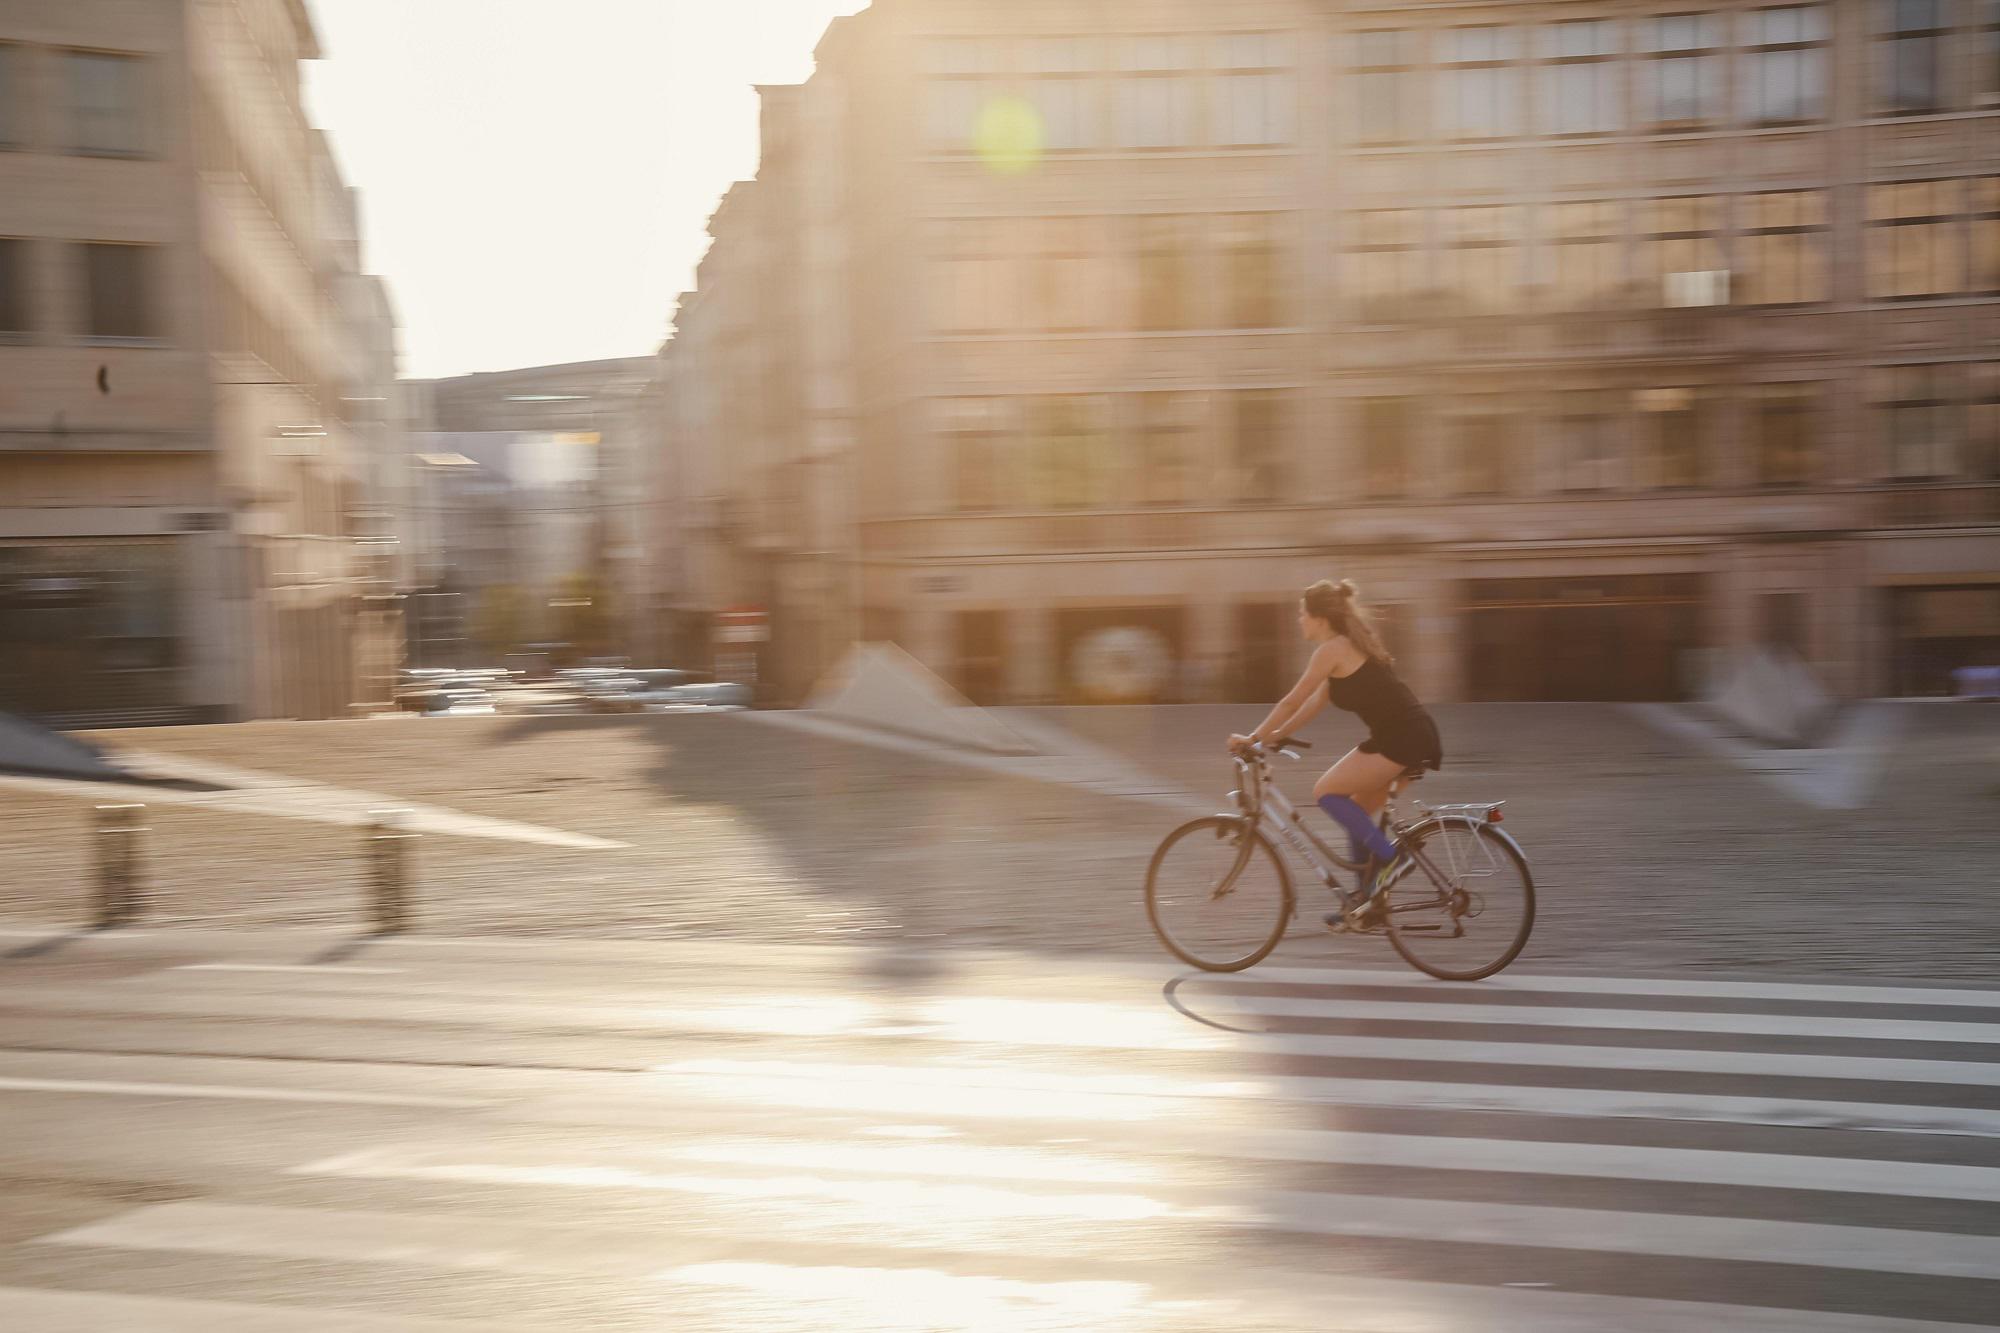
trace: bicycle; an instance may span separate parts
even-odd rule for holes
[[[1299,911],[1292,876],[1276,847],[1280,841],[1338,898],[1338,873],[1353,873],[1358,884],[1366,865],[1337,854],[1302,822],[1297,809],[1271,779],[1270,754],[1296,759],[1308,743],[1290,739],[1270,745],[1252,744],[1234,756],[1240,786],[1230,794],[1236,812],[1203,816],[1173,829],[1159,845],[1147,869],[1145,897],[1149,922],[1170,954],[1195,967],[1216,972],[1242,971],[1265,959],[1280,942]],[[1411,818],[1403,818],[1396,805],[1405,788],[1422,777],[1422,770],[1406,770],[1393,784],[1379,826],[1406,852],[1385,872],[1374,896],[1348,914],[1347,929],[1355,933],[1386,933],[1393,948],[1411,966],[1441,980],[1472,981],[1492,976],[1513,961],[1525,946],[1535,917],[1534,885],[1525,855],[1501,824],[1503,802],[1431,805],[1415,800]],[[1510,930],[1496,912],[1519,897],[1518,922]],[[1468,957],[1455,966],[1448,950],[1453,945]],[[1474,946],[1463,943],[1476,935],[1490,943]],[[1487,927],[1468,931],[1468,923],[1484,920]]]

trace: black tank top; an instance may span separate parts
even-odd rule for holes
[[[1329,676],[1327,682],[1329,698],[1334,705],[1359,717],[1373,735],[1389,734],[1412,716],[1425,717],[1420,704],[1412,692],[1387,664],[1370,655],[1361,667],[1344,677]]]

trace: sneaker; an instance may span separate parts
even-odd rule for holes
[[[1381,900],[1356,894],[1340,893],[1338,897],[1339,909],[1325,916],[1324,920],[1329,930],[1338,933],[1365,933],[1382,928],[1379,910]]]

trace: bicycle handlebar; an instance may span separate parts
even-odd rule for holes
[[[1294,759],[1302,758],[1296,751],[1313,748],[1310,742],[1293,738],[1288,738],[1275,742],[1252,742],[1238,753],[1239,760],[1247,756],[1264,757],[1274,753],[1286,755]]]

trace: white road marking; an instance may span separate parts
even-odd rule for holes
[[[1460,1201],[1294,1192],[1261,1196],[1263,1225],[1324,1235],[1397,1238],[1431,1242],[1518,1246],[1733,1262],[1777,1263],[1856,1272],[1897,1272],[1936,1277],[1989,1279],[2000,1270],[2000,1237],[1739,1218],[1584,1209]]]
[[[173,971],[228,972],[255,973],[287,973],[351,975],[401,975],[406,969],[338,965],[202,963],[175,965],[166,970]]]
[[[486,1107],[492,1103],[476,1099],[347,1091],[170,1083],[78,1080],[0,1077],[0,1092],[45,1093],[333,1104],[393,1106],[420,1108],[459,1109]]]

